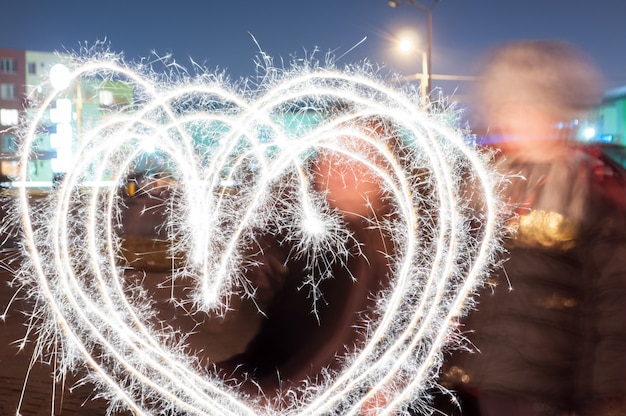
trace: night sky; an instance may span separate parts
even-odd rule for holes
[[[274,65],[286,67],[293,58],[306,58],[317,50],[314,56],[322,60],[328,52],[335,56],[339,66],[364,61],[384,66],[384,73],[410,74],[421,71],[420,56],[401,56],[394,48],[393,40],[402,29],[411,28],[426,41],[426,14],[404,4],[396,8],[389,7],[386,0],[289,0],[207,1],[112,0],[97,2],[70,0],[3,0],[0,13],[3,17],[0,27],[0,48],[52,51],[78,50],[80,45],[106,41],[112,51],[123,53],[128,61],[171,53],[178,63],[189,67],[190,58],[212,70],[225,70],[231,78],[253,75],[259,48],[274,58]],[[583,49],[600,68],[605,77],[607,89],[626,85],[626,0],[609,0],[576,2],[569,0],[440,0],[433,7],[433,74],[472,75],[481,55],[494,45],[521,39],[559,39],[571,42]],[[468,86],[468,81],[435,82],[446,95],[461,95]],[[421,1],[427,7],[434,3]]]

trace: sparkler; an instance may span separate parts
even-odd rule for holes
[[[398,252],[391,257],[392,287],[379,299],[380,315],[368,325],[366,345],[347,359],[343,368],[317,384],[311,383],[301,393],[302,398],[280,414],[357,414],[377,392],[385,392],[386,402],[380,413],[402,410],[435,384],[441,351],[451,337],[451,326],[466,307],[468,296],[482,279],[499,247],[498,201],[494,194],[497,178],[477,152],[465,144],[461,133],[443,123],[444,114],[424,113],[416,93],[392,89],[365,70],[303,67],[281,72],[273,69],[255,90],[230,85],[219,76],[206,74],[179,81],[163,80],[143,68],[132,68],[114,56],[105,55],[73,64],[70,85],[85,80],[118,81],[132,87],[135,95],[132,108],[112,110],[95,125],[81,132],[72,167],[43,206],[32,206],[25,187],[20,187],[19,210],[27,259],[18,275],[37,302],[39,354],[56,341],[61,373],[84,365],[90,369],[90,378],[111,402],[111,407],[127,407],[137,414],[244,415],[277,413],[257,398],[247,396],[201,367],[174,330],[153,324],[153,304],[146,291],[128,282],[119,229],[123,200],[117,187],[107,187],[105,182],[121,184],[147,145],[155,149],[167,162],[176,186],[165,225],[173,256],[185,255],[171,271],[171,280],[194,286],[187,308],[208,313],[226,313],[235,286],[255,295],[245,277],[246,245],[260,232],[287,235],[316,272],[310,284],[331,276],[323,253],[335,253],[338,259],[349,255],[344,243],[352,237],[339,212],[331,209],[311,184],[310,164],[320,152],[332,153],[362,163],[378,176],[393,212],[389,219],[375,224],[393,239]],[[50,107],[65,92],[57,89],[35,107],[35,113],[22,130],[23,148],[20,180],[26,182],[28,159]],[[362,120],[385,120],[402,142],[401,152],[362,124]],[[235,196],[222,191],[234,183]]]

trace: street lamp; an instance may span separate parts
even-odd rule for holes
[[[74,81],[75,83],[75,96],[73,101],[71,98],[57,98],[55,101],[55,108],[50,110],[50,116],[51,120],[56,126],[55,133],[50,134],[51,147],[55,148],[58,156],[51,160],[51,167],[55,175],[64,173],[72,163],[73,153],[73,129],[71,124],[72,120],[72,101],[74,102],[76,111],[76,136],[79,141],[82,130],[82,93],[80,79],[74,80],[69,68],[61,63],[57,63],[50,69],[49,78],[52,87],[58,91],[67,90]]]
[[[426,85],[425,92],[429,98],[431,93],[432,55],[432,10],[439,0],[433,0],[431,6],[427,7],[414,0],[405,0],[406,5],[415,7],[427,15],[427,44],[426,59],[422,60],[426,62],[425,68],[426,67]],[[389,0],[388,5],[393,8],[399,6],[403,2],[396,0]]]
[[[430,81],[431,75],[429,72],[429,64],[430,62],[427,55],[427,52],[423,50],[420,50],[422,57],[422,66],[420,85],[422,105],[425,109],[427,106],[427,99],[430,95]],[[400,39],[398,43],[398,48],[401,53],[406,54],[416,51],[415,45],[412,39],[406,37]]]

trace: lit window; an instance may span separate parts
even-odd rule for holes
[[[56,99],[56,108],[50,109],[50,117],[52,122],[56,124],[61,123],[70,123],[72,116],[72,104],[70,99]]]
[[[37,72],[37,66],[35,62],[29,62],[28,65],[28,74],[33,75],[35,75]]]
[[[1,179],[6,179],[17,178],[19,174],[19,165],[17,161],[9,160],[0,160],[0,175],[5,177]]]
[[[16,109],[0,109],[0,125],[5,126],[10,126],[17,125],[18,123],[18,110]]]
[[[15,85],[13,84],[0,84],[0,99],[8,100],[13,99],[15,99]]]
[[[17,152],[17,144],[16,137],[14,136],[8,135],[4,135],[2,138],[1,149],[2,152],[7,152],[11,153],[13,152]]]
[[[110,106],[114,104],[114,96],[112,91],[106,90],[103,90],[99,91],[99,97],[100,105],[103,106]]]
[[[0,58],[0,72],[12,73],[16,72],[16,69],[15,60],[11,58]]]

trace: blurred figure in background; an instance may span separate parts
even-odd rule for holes
[[[572,146],[571,131],[558,127],[581,116],[601,99],[600,77],[592,64],[571,45],[554,41],[526,41],[505,45],[494,51],[484,65],[476,93],[476,102],[484,128],[495,151],[496,165],[501,173],[509,176],[502,194],[512,209],[503,264],[478,292],[474,309],[463,319],[462,328],[472,351],[454,351],[443,368],[441,383],[457,392],[462,399],[460,414],[487,416],[625,415],[626,366],[622,356],[626,345],[626,248],[620,208],[609,199],[592,167],[598,162]],[[442,411],[457,414],[459,410],[442,406]]]
[[[254,396],[261,395],[279,411],[288,408],[293,400],[303,393],[309,381],[320,382],[328,377],[327,373],[340,370],[346,357],[363,346],[368,321],[375,318],[376,295],[389,286],[390,272],[389,259],[394,249],[388,237],[375,225],[389,213],[389,207],[384,203],[382,183],[370,167],[350,157],[336,152],[321,150],[310,164],[311,186],[343,220],[350,237],[341,243],[346,254],[322,251],[316,254],[318,262],[331,272],[330,276],[320,279],[314,288],[308,281],[320,272],[305,255],[298,255],[293,242],[289,243],[287,238],[271,237],[274,242],[261,250],[263,267],[253,270],[248,277],[260,292],[270,292],[263,322],[259,331],[243,352],[217,365],[227,378],[235,381],[241,390]],[[381,121],[365,120],[362,127],[365,134],[380,136],[380,140],[390,140]],[[363,143],[350,137],[340,137],[346,146],[363,149]],[[290,389],[290,395],[279,396]],[[340,246],[332,250],[341,251]]]

